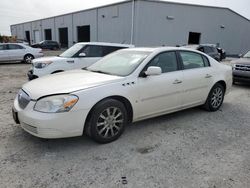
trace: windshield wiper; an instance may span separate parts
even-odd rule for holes
[[[100,70],[92,70],[86,69],[89,71],[97,73],[105,74],[110,75],[115,75],[113,74],[108,72],[104,72]]]

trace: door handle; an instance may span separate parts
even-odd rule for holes
[[[211,78],[212,76],[213,75],[207,74],[206,74],[205,78]]]
[[[74,63],[74,60],[68,60],[67,63]]]
[[[178,84],[182,83],[182,81],[177,79],[172,83],[174,84]]]

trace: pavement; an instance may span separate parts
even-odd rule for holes
[[[161,187],[166,188],[250,188],[250,85],[243,84],[234,85],[231,92],[225,97],[225,101],[221,109],[216,112],[208,112],[198,108],[194,108],[171,114],[135,123],[129,126],[121,137],[115,142],[104,145],[97,144],[86,136],[63,139],[46,140],[37,138],[23,131],[12,119],[11,110],[16,93],[27,80],[26,73],[31,65],[16,63],[0,64],[0,165],[0,188],[25,187],[66,187],[129,188]],[[227,61],[223,63],[229,64]]]

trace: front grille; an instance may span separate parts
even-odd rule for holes
[[[246,71],[250,71],[250,65],[238,64],[236,65],[235,66],[235,70]]]
[[[26,107],[29,103],[31,99],[30,98],[28,94],[22,90],[20,90],[17,97],[18,97],[18,101],[20,108],[25,109],[23,108],[27,108]]]

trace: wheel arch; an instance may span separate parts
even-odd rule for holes
[[[128,115],[128,123],[132,123],[133,119],[133,108],[131,102],[125,97],[118,95],[114,95],[112,96],[106,97],[101,100],[100,100],[92,106],[91,110],[89,111],[85,121],[84,127],[84,131],[86,127],[87,128],[89,120],[90,120],[91,116],[92,113],[95,106],[101,102],[108,99],[113,99],[118,101],[124,104],[125,107],[127,111]]]
[[[219,80],[221,81],[216,82],[213,86],[216,84],[221,84],[223,86],[224,90],[224,92],[226,92],[227,86],[226,87],[226,82],[223,80]]]

